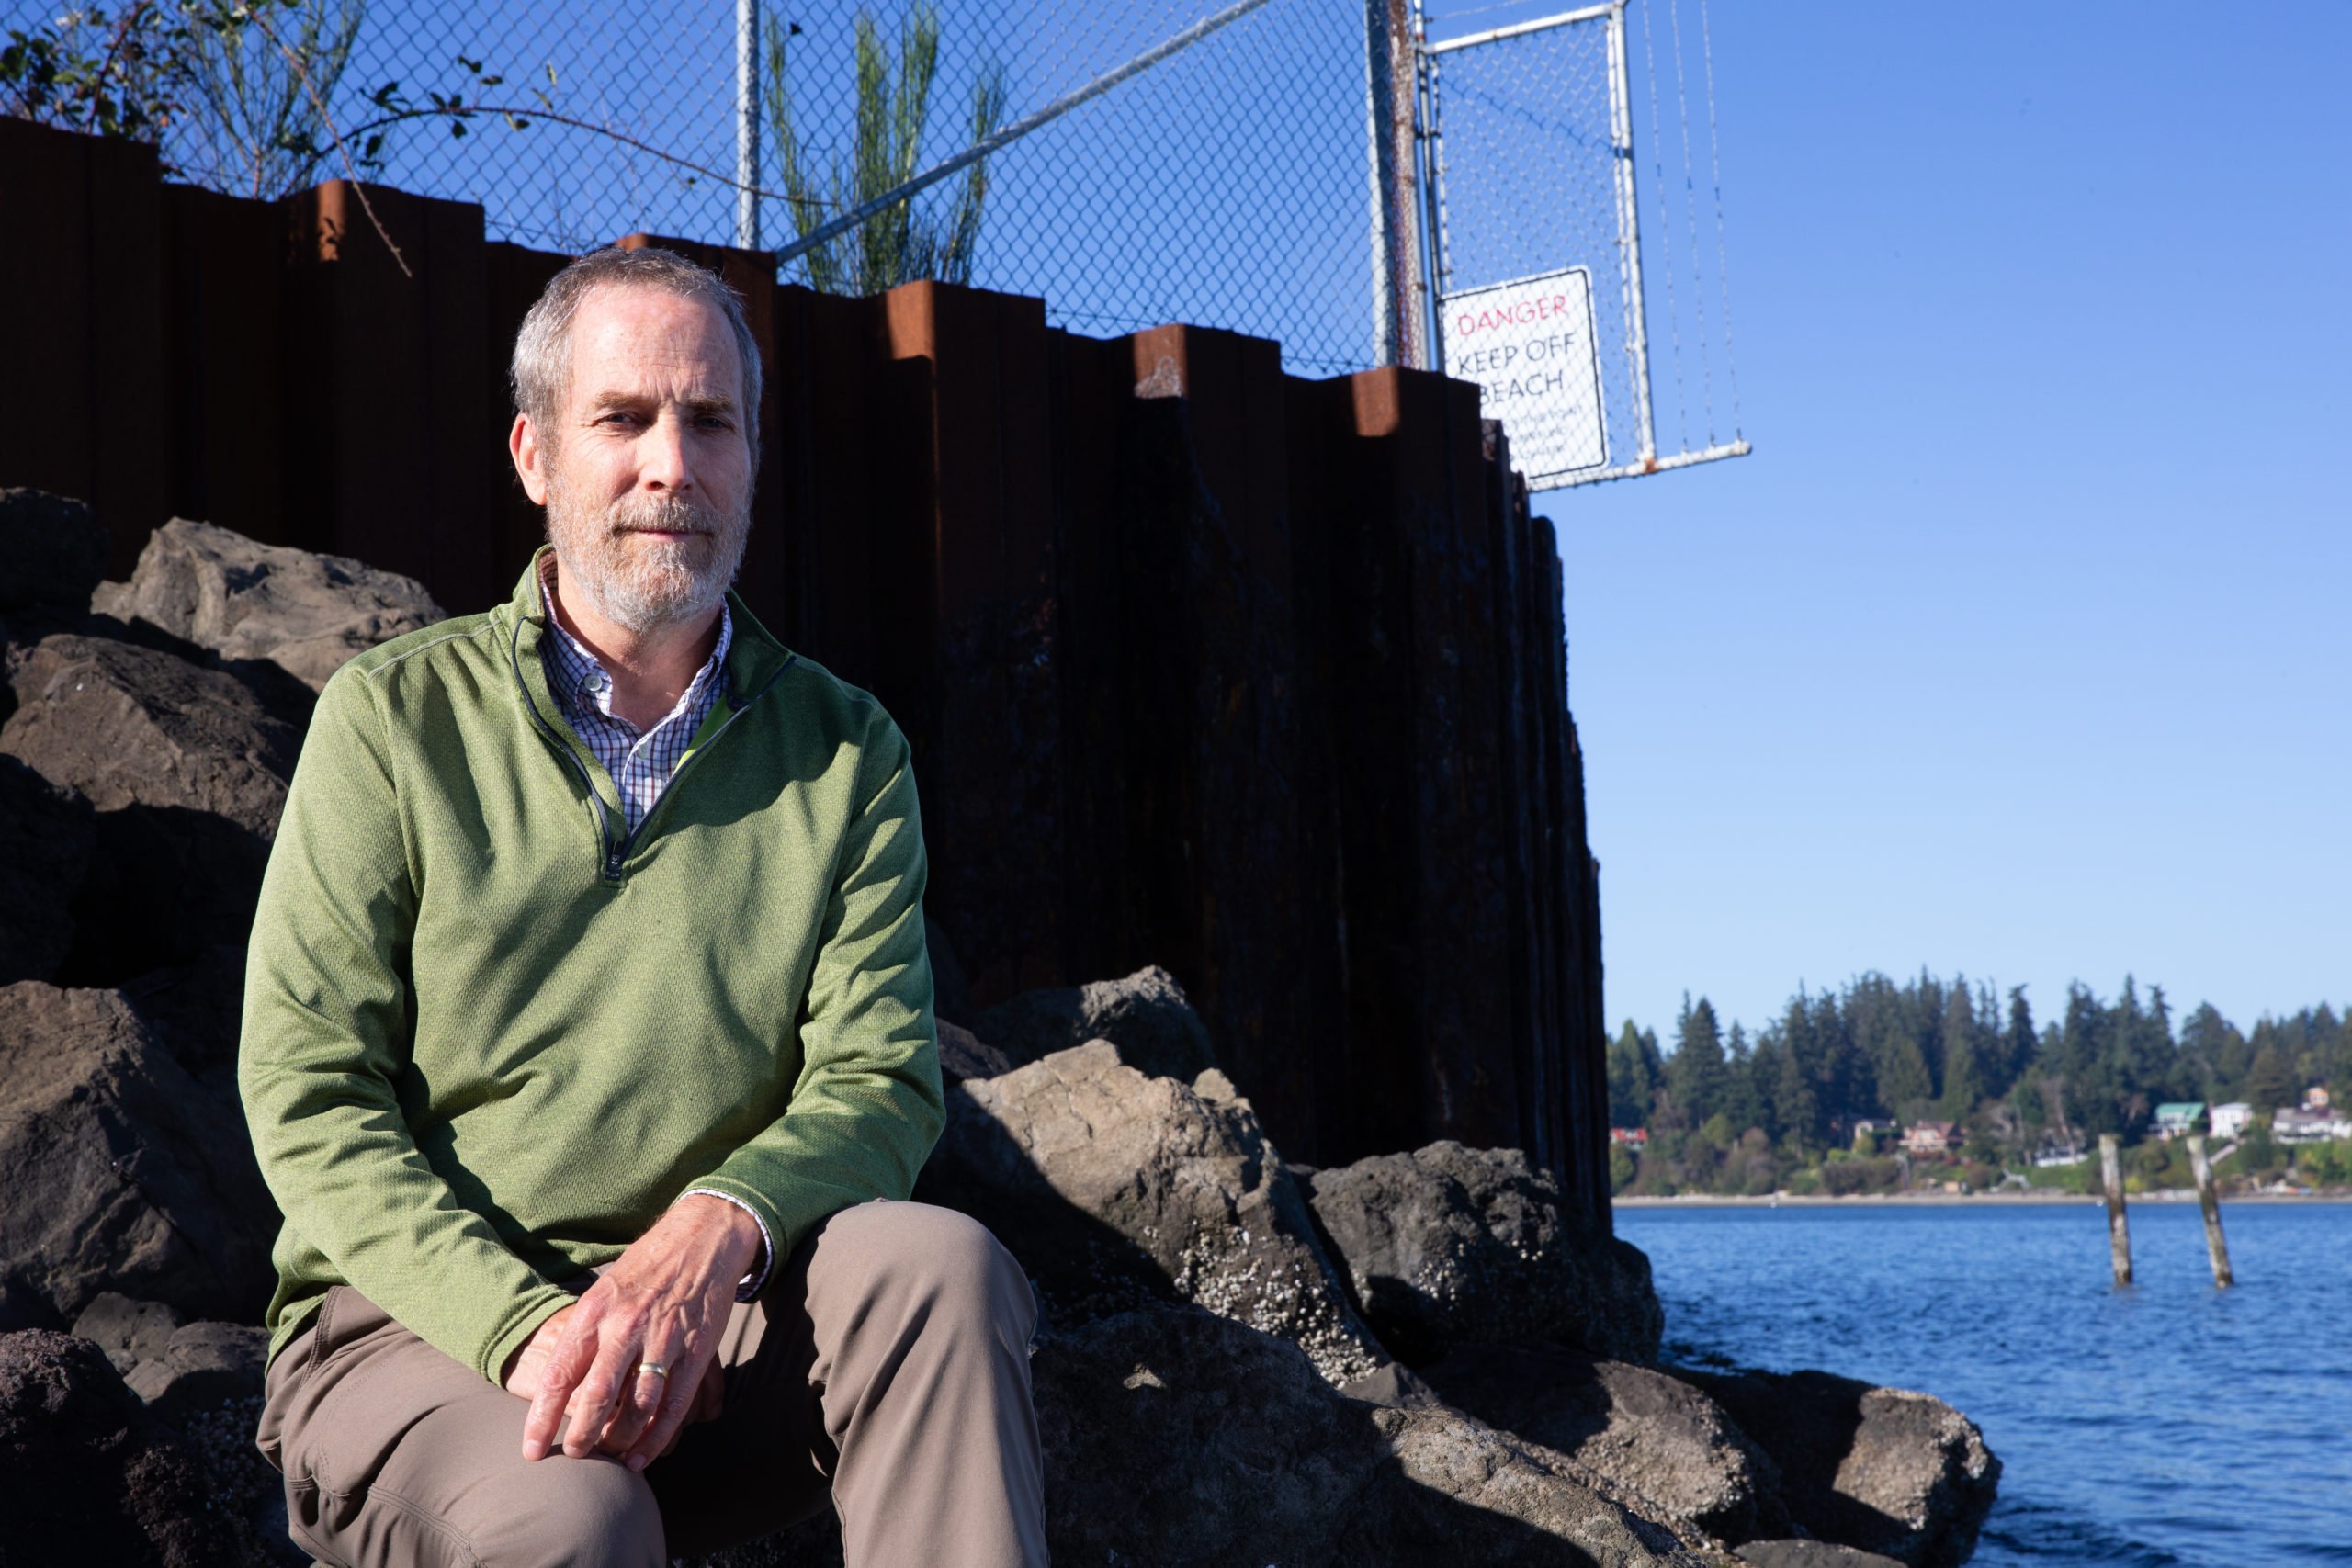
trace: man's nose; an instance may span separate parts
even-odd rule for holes
[[[654,421],[639,440],[639,482],[644,488],[674,491],[691,491],[694,481],[683,425],[676,418],[665,414]]]

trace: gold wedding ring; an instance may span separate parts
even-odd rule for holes
[[[649,1374],[663,1377],[667,1377],[669,1371],[664,1364],[649,1360],[640,1362],[637,1370],[639,1374]]]

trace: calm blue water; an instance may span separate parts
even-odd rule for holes
[[[2086,1203],[2057,1206],[1619,1209],[1617,1232],[1649,1254],[1666,1311],[1668,1356],[1699,1362],[1712,1357],[1777,1371],[1811,1367],[1937,1394],[1975,1419],[2006,1471],[1972,1568],[2036,1565],[2352,1565],[2352,1204],[2238,1204],[2222,1210],[2238,1285],[2226,1292],[2212,1287],[2195,1205],[2137,1204],[2131,1212],[2137,1285],[2120,1292],[2110,1284],[2103,1210]]]

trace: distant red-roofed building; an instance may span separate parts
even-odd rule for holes
[[[1904,1132],[1902,1145],[1905,1152],[1914,1155],[1942,1155],[1957,1151],[1965,1141],[1957,1124],[1946,1122],[1921,1122],[1914,1123]]]

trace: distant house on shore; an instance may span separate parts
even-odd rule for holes
[[[1904,1134],[1902,1146],[1906,1153],[1917,1155],[1942,1155],[1958,1150],[1965,1141],[1962,1132],[1954,1123],[1944,1122],[1919,1122],[1912,1124]]]
[[[2083,1162],[2086,1156],[2080,1146],[2073,1144],[2054,1144],[2044,1146],[2036,1156],[2033,1162],[2037,1168],[2052,1168],[2073,1166]]]
[[[2352,1139],[2352,1114],[2320,1109],[2279,1108],[2273,1117],[2272,1134],[2279,1142],[2285,1144],[2303,1144]]]
[[[2156,1106],[2154,1113],[2155,1129],[2159,1138],[2167,1140],[2197,1130],[2197,1122],[2205,1116],[2206,1107],[2203,1102],[2168,1102]]]
[[[1633,1149],[1641,1149],[1646,1147],[1647,1134],[1645,1128],[1621,1128],[1613,1127],[1609,1131],[1611,1144]]]
[[[1897,1132],[1897,1124],[1892,1121],[1861,1117],[1852,1123],[1851,1143],[1856,1149],[1867,1152],[1876,1146],[1877,1139],[1883,1134],[1891,1134]]]
[[[2306,1111],[2324,1111],[2330,1108],[2330,1092],[2326,1087],[2315,1085],[2305,1089],[2301,1108]]]
[[[2234,1138],[2241,1135],[2250,1124],[2253,1115],[2252,1106],[2245,1102],[2233,1102],[2213,1106],[2209,1118],[2211,1134],[2218,1139]]]

